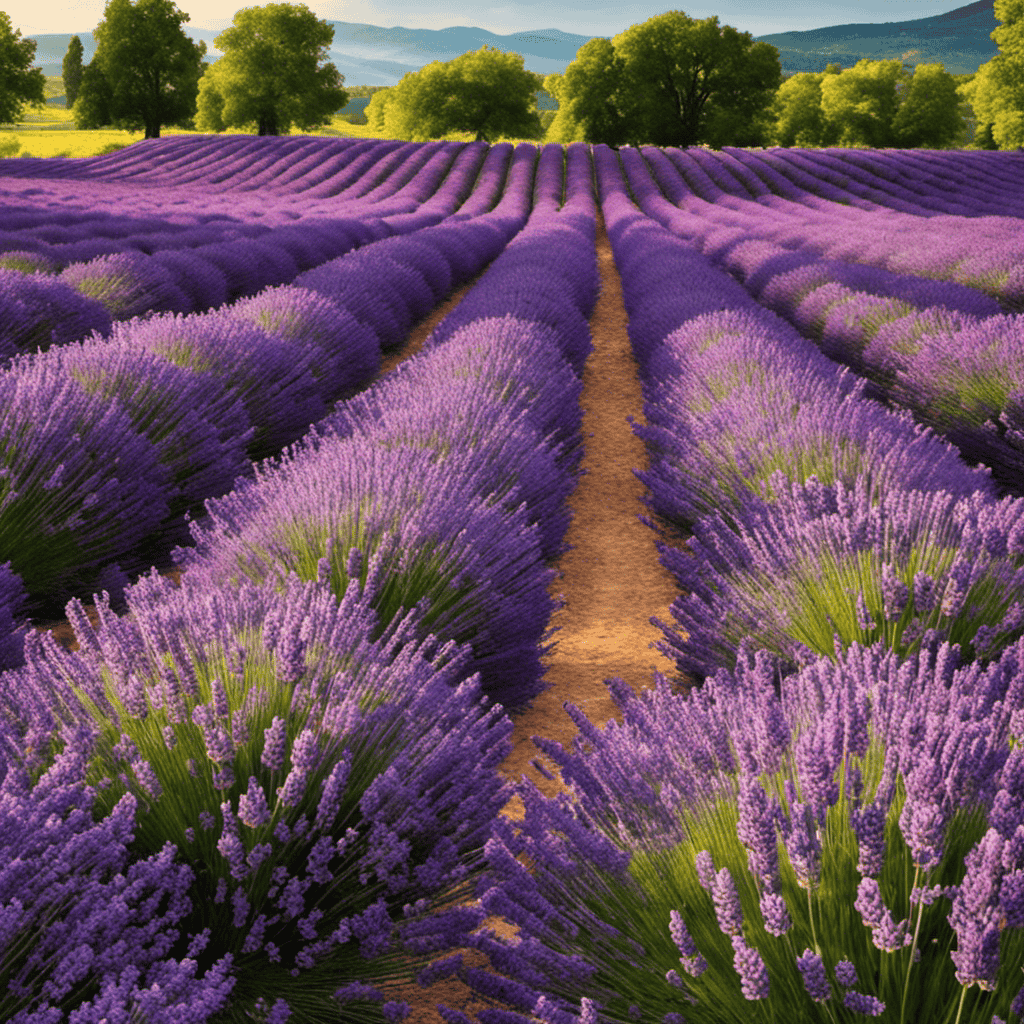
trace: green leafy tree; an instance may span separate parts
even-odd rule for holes
[[[941,63],[916,65],[909,87],[905,93],[893,121],[893,130],[900,148],[949,148],[962,139],[964,128],[964,121],[960,108],[956,82],[953,76],[945,70]]]
[[[109,124],[128,131],[145,130],[145,138],[158,138],[163,125],[190,126],[195,113],[195,103],[206,47],[204,42],[194,43],[181,27],[190,17],[169,0],[107,0],[104,18],[95,29],[96,51],[91,64],[85,69],[72,113],[78,128],[94,128]]]
[[[544,89],[558,100],[558,110],[546,136],[546,141],[567,143],[577,141],[618,145],[626,142],[629,136],[626,122],[616,104],[623,87],[624,61],[616,53],[611,39],[593,38],[583,45],[562,75],[548,75],[544,81]]]
[[[536,107],[536,93],[544,84],[544,77],[525,69],[523,56],[513,53],[506,53],[485,45],[479,50],[468,52],[448,62],[432,62],[416,72],[407,73],[390,91],[376,93],[367,108],[368,122],[395,138],[423,141],[458,132],[470,132],[479,140],[492,141],[502,136],[541,138],[542,130]]]
[[[837,126],[826,122],[821,106],[821,83],[825,75],[837,75],[841,73],[841,65],[833,63],[828,65],[823,73],[796,73],[781,84],[771,107],[773,122],[770,135],[775,146],[814,148],[835,145],[838,137]]]
[[[387,115],[387,109],[390,103],[394,87],[389,87],[373,93],[364,111],[369,128],[376,132],[384,132]]]
[[[110,86],[99,65],[94,60],[84,67],[78,95],[71,109],[73,120],[78,129],[88,129],[108,126],[113,123],[112,108],[112,96]]]
[[[24,105],[29,104],[37,108],[45,105],[45,76],[40,68],[31,66],[36,50],[36,41],[29,39],[22,39],[20,30],[14,31],[9,15],[0,10],[0,123],[12,123],[21,119]]]
[[[1001,24],[990,34],[1001,52],[980,67],[973,79],[958,88],[959,95],[971,105],[978,125],[972,148],[1014,149],[1024,145],[1024,0],[994,0],[994,14]]]
[[[821,107],[824,118],[839,130],[838,145],[845,147],[861,147],[878,148],[899,146],[893,125],[900,102],[899,84],[905,87],[910,84],[910,73],[898,59],[876,61],[861,59],[852,69],[847,69],[840,74],[823,78],[821,85]]]
[[[610,41],[610,47],[594,39],[583,46],[559,83],[553,81],[548,91],[557,90],[561,106],[568,110],[560,126],[558,117],[552,127],[590,141],[688,147],[704,143],[712,145],[760,145],[771,120],[767,112],[782,81],[777,49],[729,26],[719,26],[717,16],[698,21],[680,11],[670,11],[633,26]]]
[[[232,27],[219,34],[213,44],[225,54],[205,74],[199,86],[196,124],[201,131],[223,131],[225,127],[256,127],[259,135],[287,134],[293,125],[306,132],[330,123],[331,116],[347,104],[349,95],[342,87],[344,79],[333,64],[324,63],[335,32],[332,25],[320,19],[304,4],[271,3],[261,7],[244,8],[235,14]]]
[[[73,35],[70,41],[68,49],[62,63],[62,76],[65,93],[66,107],[70,109],[76,100],[83,76],[83,68],[82,59],[84,51],[79,35]]]

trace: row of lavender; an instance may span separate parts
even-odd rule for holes
[[[17,1024],[127,1022],[141,1012],[147,1024],[335,1019],[339,1002],[352,1020],[401,1020],[409,1007],[386,997],[387,981],[410,976],[403,955],[425,969],[436,950],[466,946],[485,914],[472,906],[437,912],[479,877],[490,824],[511,794],[493,769],[509,753],[511,724],[504,712],[533,697],[542,685],[539,658],[553,604],[545,591],[570,518],[564,502],[579,475],[582,451],[579,373],[591,348],[585,322],[596,300],[595,215],[589,154],[583,146],[569,149],[564,206],[561,151],[542,151],[531,204],[532,162],[515,163],[497,217],[530,218],[459,308],[397,373],[346,402],[278,460],[265,461],[233,492],[209,504],[209,523],[194,528],[196,548],[177,552],[187,569],[180,590],[154,573],[126,589],[127,616],[120,618],[100,599],[100,630],[92,631],[77,600],[67,607],[82,649],[71,655],[39,633],[29,637],[25,666],[0,674],[4,843],[13,856],[0,871],[2,1017]],[[36,826],[75,807],[80,811],[45,832]]]
[[[841,159],[824,154],[777,156],[784,166],[800,160],[819,176],[797,175],[789,189],[814,187],[822,205],[818,212],[797,217],[767,201],[770,213],[749,201],[732,203],[728,213],[720,205],[728,170],[734,187],[740,179],[755,193],[755,184],[786,196],[785,180],[756,165],[758,158],[742,150],[716,161],[703,154],[647,148],[622,154],[633,193],[643,210],[674,232],[695,242],[709,259],[728,270],[761,302],[818,342],[823,352],[869,378],[873,395],[895,401],[955,442],[969,461],[990,465],[1001,488],[1020,494],[1024,485],[1024,350],[1018,316],[1001,314],[1001,305],[1017,309],[1024,256],[1014,215],[1020,204],[1009,203],[979,231],[969,221],[953,234],[947,217],[911,217],[913,240],[891,229],[892,216],[882,206],[861,216],[862,230],[845,209],[836,219],[835,202],[847,195],[824,170]],[[961,186],[955,177],[917,185],[930,199],[962,217],[972,208],[940,197],[942,187]],[[892,206],[902,210],[907,201],[891,197]],[[899,162],[916,155],[899,153]]]
[[[246,145],[240,152],[189,160],[190,183],[169,187],[147,175],[103,182],[102,187],[76,182],[75,209],[62,209],[51,191],[31,189],[32,206],[8,206],[0,216],[0,265],[0,358],[82,338],[91,331],[109,334],[112,322],[158,312],[199,313],[273,286],[290,283],[301,273],[366,243],[431,225],[451,215],[478,181],[487,146],[440,143],[421,147],[389,143],[363,153],[350,146],[334,159],[318,145],[311,157],[269,146],[270,170],[282,178],[312,162],[316,178],[326,173],[333,192],[329,217],[317,217],[310,209],[297,225],[292,210],[262,198],[262,213],[281,223],[275,226],[244,215],[213,217],[208,190],[224,178],[223,162],[248,166]],[[161,195],[161,217],[140,218],[136,208],[139,192],[158,189]],[[187,217],[167,218],[167,207],[180,204],[191,210]],[[166,162],[165,173],[174,174],[184,155]],[[235,189],[244,187],[230,172],[226,181]],[[161,155],[148,153],[135,158],[151,163]],[[93,206],[101,203],[107,210],[98,217]],[[303,191],[284,193],[290,200]]]
[[[693,534],[685,551],[659,541],[660,554],[682,589],[660,649],[704,684],[680,695],[663,676],[638,698],[620,679],[607,682],[624,721],[596,728],[576,706],[565,705],[581,733],[572,752],[546,739],[535,741],[560,767],[575,799],[547,799],[526,779],[517,788],[526,809],[523,822],[497,821],[487,855],[491,873],[478,890],[483,908],[520,926],[520,944],[487,937],[477,943],[511,979],[504,989],[510,1002],[552,1024],[647,1021],[671,1024],[793,1018],[803,1021],[904,1020],[991,1023],[1024,1017],[1024,634],[1024,499],[999,498],[987,472],[966,467],[949,443],[865,397],[863,386],[687,243],[636,208],[615,152],[593,148],[603,212],[622,282],[633,348],[644,380],[646,427],[633,426],[649,447],[648,503],[664,522]]]
[[[324,416],[332,403],[364,385],[379,369],[381,352],[402,342],[411,325],[492,260],[523,225],[531,203],[536,148],[501,146],[490,149],[478,174],[473,160],[465,169],[476,177],[475,190],[449,222],[374,241],[366,237],[360,249],[295,276],[291,285],[267,288],[251,297],[199,315],[165,313],[116,324],[111,333],[17,357],[0,377],[4,461],[0,492],[4,521],[0,553],[2,584],[0,615],[7,663],[17,663],[22,634],[10,630],[24,604],[56,597],[61,608],[69,596],[106,588],[113,593],[125,582],[125,573],[145,570],[155,549],[188,536],[185,516],[201,513],[203,500],[225,494],[239,476],[252,476],[251,460],[276,454]],[[427,225],[458,202],[467,187],[466,175],[452,174],[412,216]]]

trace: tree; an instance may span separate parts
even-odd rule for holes
[[[113,124],[111,88],[98,64],[94,60],[84,67],[78,95],[72,107],[72,116],[78,129],[87,129],[103,127]]]
[[[899,146],[893,124],[900,103],[897,84],[909,85],[910,74],[899,59],[875,61],[863,59],[839,75],[823,78],[821,85],[821,107],[825,120],[839,129],[839,146],[879,148]]]
[[[104,18],[94,31],[96,51],[89,68],[84,70],[73,113],[78,128],[94,128],[108,123],[129,131],[144,129],[146,138],[158,138],[163,125],[189,126],[194,115],[198,82],[204,68],[205,42],[194,43],[181,27],[190,17],[169,0],[107,0]]]
[[[62,63],[62,75],[65,92],[66,107],[70,109],[75,102],[79,91],[83,75],[83,69],[82,58],[84,50],[79,35],[73,35],[70,41],[68,49]]]
[[[14,31],[9,15],[0,10],[0,123],[12,123],[20,120],[25,103],[37,107],[45,105],[45,77],[41,69],[30,67],[35,56],[36,40],[22,39],[20,30]]]
[[[839,75],[842,67],[838,64],[829,64],[823,73],[796,73],[781,84],[771,107],[773,122],[770,134],[773,142],[776,146],[814,148],[835,145],[838,135],[837,126],[826,123],[821,107],[821,83],[825,75]]]
[[[1014,149],[1024,145],[1024,0],[995,0],[994,13],[1002,23],[990,34],[1001,50],[995,57],[980,66],[973,79],[959,87],[958,94],[970,104],[976,117],[978,130],[971,148],[987,148]]]
[[[893,121],[893,131],[900,148],[948,148],[961,139],[964,129],[964,121],[960,109],[956,81],[941,63],[916,65],[908,90],[904,95]]]
[[[604,143],[616,146],[626,142],[628,135],[626,122],[616,105],[615,97],[622,91],[624,62],[616,53],[611,40],[598,37],[590,40],[581,47],[562,75],[549,75],[544,80],[544,89],[558,100],[558,110],[546,136],[548,142],[573,142]]]
[[[679,11],[671,11],[634,26],[611,40],[611,52],[593,39],[583,46],[559,83],[552,82],[568,112],[561,126],[566,129],[576,116],[576,138],[615,144],[623,139],[632,144],[685,147],[705,143],[718,147],[724,144],[759,145],[768,125],[767,111],[783,79],[777,49],[727,25],[719,26],[717,16],[698,21]],[[594,137],[602,124],[607,125],[605,138]]]
[[[536,93],[544,84],[544,77],[525,69],[523,56],[513,53],[506,53],[485,45],[480,50],[468,52],[448,62],[434,62],[404,76],[394,88],[374,94],[367,108],[368,122],[395,138],[424,141],[456,132],[470,132],[479,140],[491,141],[501,136],[541,138],[542,130],[536,107]]]
[[[304,4],[271,3],[261,7],[244,8],[235,14],[232,26],[215,39],[213,44],[225,54],[207,71],[199,85],[197,127],[204,131],[223,131],[225,127],[256,127],[259,135],[288,134],[293,124],[305,132],[330,123],[330,117],[348,103],[348,94],[342,87],[344,80],[332,63],[324,63],[335,32],[332,25],[320,19]]]

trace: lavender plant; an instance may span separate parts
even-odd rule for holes
[[[257,295],[225,307],[222,314],[247,321],[303,349],[306,354],[313,377],[328,402],[336,400],[376,375],[380,368],[380,345],[374,333],[345,310],[321,294],[299,287],[285,285],[265,290]]]
[[[353,549],[347,563],[352,578],[340,602],[325,584],[327,566],[316,583],[214,588],[185,579],[180,590],[154,572],[127,590],[129,616],[117,619],[105,598],[97,600],[100,628],[94,631],[77,601],[66,609],[82,649],[72,654],[38,633],[26,647],[26,666],[0,678],[0,737],[9,764],[3,785],[33,786],[54,757],[75,748],[87,762],[97,824],[122,816],[128,799],[138,805],[130,853],[136,863],[157,853],[176,850],[194,879],[178,912],[178,937],[160,948],[171,962],[187,956],[193,966],[230,965],[231,1001],[210,1023],[336,1021],[342,1003],[346,1021],[397,1021],[408,1013],[408,1005],[387,997],[390,986],[477,927],[485,916],[478,908],[462,906],[481,867],[490,822],[510,796],[494,769],[509,752],[511,725],[501,706],[480,698],[479,678],[464,674],[468,650],[449,643],[428,659],[412,635],[421,608],[389,623],[377,639],[371,596],[384,580],[382,558],[371,559],[366,585],[359,586],[360,553]],[[75,978],[80,998],[93,993],[102,979],[88,976],[90,939],[82,933]]]
[[[0,671],[21,664],[23,659],[23,643],[27,630],[20,620],[27,603],[27,593],[20,577],[12,571],[10,561],[0,564]]]
[[[93,330],[105,332],[111,328],[111,316],[100,303],[81,294],[67,284],[48,274],[41,272],[26,274],[13,269],[0,269],[0,366],[17,353],[69,342],[83,337]]]
[[[211,373],[197,373],[137,344],[119,332],[114,340],[93,335],[83,341],[15,359],[13,373],[37,363],[49,363],[108,404],[121,406],[138,432],[154,443],[161,463],[169,469],[173,488],[168,494],[168,513],[164,525],[168,531],[182,531],[184,513],[200,514],[205,498],[229,491],[235,479],[252,471],[245,451],[255,432],[238,393]],[[186,530],[177,540],[187,540]]]
[[[255,431],[246,449],[250,458],[255,459],[278,453],[283,447],[302,435],[311,423],[320,419],[326,411],[324,397],[311,374],[308,351],[283,337],[269,334],[254,324],[217,312],[184,316],[168,314],[116,324],[110,340],[143,348],[191,371],[214,373],[223,386],[241,397]]]
[[[168,469],[160,463],[154,444],[137,432],[123,408],[99,395],[92,395],[51,360],[28,363],[0,374],[0,513],[4,522],[0,535],[0,558],[20,575],[34,602],[57,598],[63,602],[97,580],[107,563],[124,557],[166,518],[171,487]]]
[[[188,889],[195,877],[190,866],[174,863],[175,848],[168,842],[157,856],[133,860],[130,851],[135,827],[136,797],[126,792],[108,816],[95,823],[90,814],[96,792],[85,785],[87,730],[70,737],[64,749],[33,786],[18,761],[9,766],[0,752],[4,775],[0,790],[0,834],[3,838],[0,889],[3,925],[0,931],[0,1013],[10,1024],[44,1024],[70,1017],[78,1024],[128,1024],[143,1019],[149,1024],[205,1024],[210,1015],[223,1007],[236,980],[226,976],[233,958],[227,953],[197,982],[195,959],[168,960],[163,956],[177,938],[176,926],[189,911]],[[0,719],[1,746],[16,746],[17,734]],[[157,910],[166,895],[168,908],[161,914]],[[14,675],[0,676],[0,690]]]
[[[841,482],[827,488],[814,479],[789,486],[790,495],[770,504],[753,498],[730,523],[717,514],[696,522],[688,553],[658,541],[662,562],[675,576],[683,593],[670,607],[676,629],[652,617],[667,637],[655,645],[684,671],[702,676],[733,665],[740,641],[748,636],[792,666],[818,655],[830,656],[851,644],[880,642],[900,653],[913,652],[930,634],[960,645],[966,659],[989,658],[1024,632],[1024,498],[994,501],[983,493],[963,499],[944,491],[922,492],[891,488],[875,500],[863,476],[850,489]]]
[[[369,390],[345,402],[310,432],[341,437],[355,436],[387,449],[406,446],[432,451],[436,459],[446,461],[453,476],[473,479],[476,493],[512,512],[525,500],[529,522],[537,524],[541,555],[549,562],[569,550],[563,541],[572,516],[566,502],[576,483],[557,461],[562,452],[543,441],[525,409],[512,410],[494,394],[486,381],[434,374],[435,387],[426,387],[426,375],[411,380],[408,374],[378,383]]]
[[[207,502],[208,520],[191,523],[196,548],[174,550],[173,557],[190,575],[214,583],[273,580],[281,586],[291,573],[312,581],[323,571],[339,599],[348,584],[344,553],[357,546],[368,561],[379,551],[388,569],[373,602],[383,629],[402,608],[409,609],[425,597],[431,600],[419,628],[442,639],[473,644],[472,671],[481,671],[485,693],[515,709],[543,690],[542,644],[552,633],[546,627],[555,604],[545,589],[557,572],[543,567],[536,524],[529,521],[525,504],[513,509],[500,507],[479,492],[477,480],[489,472],[486,448],[477,449],[456,471],[433,452],[406,447],[390,449],[366,438],[324,438],[298,443],[281,457],[257,467],[255,480],[239,481],[232,493]]]
[[[820,357],[810,342],[804,348],[759,317],[737,310],[695,317],[665,339],[650,362],[651,378],[658,381],[644,407],[648,426],[634,425],[634,433],[645,440],[654,455],[651,470],[634,472],[652,491],[645,503],[666,520],[685,530],[699,517],[717,512],[730,519],[752,494],[773,502],[779,491],[813,476],[826,486],[841,480],[850,488],[864,474],[877,495],[892,485],[907,489],[944,490],[966,497],[978,491],[994,498],[996,490],[988,474],[965,466],[955,448],[916,424],[908,413],[897,414],[863,398],[864,383]]]
[[[167,269],[141,253],[133,252],[99,257],[86,263],[71,264],[60,273],[60,279],[73,287],[81,293],[102,303],[114,320],[126,320],[132,317],[162,312],[181,313],[191,311],[192,303],[178,287]]]
[[[522,821],[497,820],[487,849],[489,872],[479,886],[482,907],[520,927],[515,945],[484,932],[477,942],[509,980],[502,987],[515,1006],[550,1023],[656,1021],[665,1024],[793,1020],[839,1024],[873,1016],[885,1021],[980,1024],[1019,1018],[1024,1010],[1024,903],[1024,752],[1017,742],[1024,695],[1024,642],[1018,641],[987,667],[958,667],[956,646],[932,644],[906,659],[880,645],[852,648],[780,679],[775,659],[747,644],[734,672],[721,671],[702,688],[676,695],[658,672],[655,689],[636,696],[620,678],[606,683],[624,719],[599,729],[573,704],[564,705],[580,731],[571,753],[554,741],[534,737],[535,744],[558,764],[572,797],[546,798],[526,779],[516,786],[526,808]],[[468,983],[485,992],[499,987],[467,974]]]

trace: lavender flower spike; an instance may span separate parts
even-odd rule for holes
[[[808,948],[805,948],[803,955],[797,958],[797,966],[801,973],[806,990],[815,1002],[825,1002],[831,998],[831,990],[825,974],[824,964],[821,956]]]
[[[708,966],[706,961],[697,948],[680,913],[673,909],[670,914],[670,933],[674,942],[679,950],[683,955],[679,960],[688,974],[697,978]]]
[[[757,949],[747,946],[741,935],[733,935],[731,939],[734,951],[734,965],[741,978],[742,994],[749,1000],[768,998],[770,990],[770,982],[767,970]]]
[[[715,875],[715,882],[712,892],[716,915],[719,926],[724,933],[730,935],[738,935],[742,932],[743,918],[743,913],[736,887],[728,868],[724,867]]]

